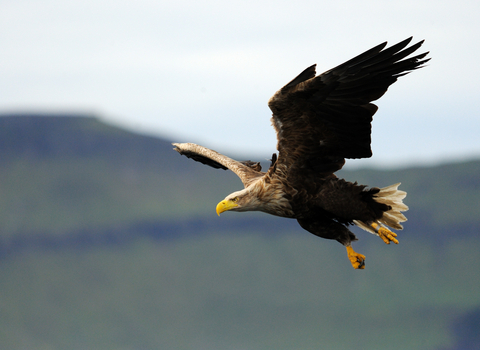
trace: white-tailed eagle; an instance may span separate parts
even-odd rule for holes
[[[297,219],[301,227],[319,237],[336,240],[346,247],[349,260],[355,269],[365,268],[365,256],[354,251],[351,244],[357,237],[346,227],[353,224],[380,237],[386,243],[397,243],[396,234],[386,227],[399,230],[406,218],[401,212],[409,209],[402,201],[407,193],[398,189],[399,183],[383,188],[370,188],[338,178],[334,173],[343,167],[346,158],[358,159],[371,157],[371,121],[378,107],[370,102],[379,99],[398,78],[424,65],[429,59],[425,58],[428,52],[408,57],[422,46],[423,41],[408,47],[412,37],[385,49],[387,42],[383,43],[334,68],[316,76],[315,65],[308,68],[273,95],[268,104],[273,113],[271,120],[276,131],[278,156],[273,154],[270,169],[262,173],[260,164],[249,161],[240,162],[201,146],[190,143],[174,143],[175,149],[181,154],[215,168],[230,169],[241,179],[245,188],[229,195],[216,206],[217,215],[225,211],[259,211],[278,216]]]

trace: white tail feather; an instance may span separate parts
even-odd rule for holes
[[[388,205],[392,208],[384,213],[382,217],[377,222],[384,226],[388,226],[394,229],[402,230],[403,227],[400,223],[408,220],[401,212],[408,210],[408,206],[403,203],[403,199],[408,195],[405,191],[398,190],[400,183],[398,183],[380,189],[380,191],[373,197],[376,202]],[[374,234],[377,234],[371,226],[359,220],[354,220],[354,223],[361,228]]]

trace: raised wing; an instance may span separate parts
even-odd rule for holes
[[[409,58],[405,58],[414,52],[422,45],[423,41],[406,48],[412,37],[384,50],[387,43],[383,43],[340,65],[315,77],[315,65],[308,68],[276,93],[269,101],[269,106],[273,113],[272,123],[277,133],[277,148],[279,152],[279,164],[285,164],[291,173],[301,174],[308,170],[330,174],[342,168],[346,158],[366,158],[371,156],[371,121],[378,107],[370,102],[381,97],[397,79],[415,69],[422,67],[429,59],[424,59],[428,52]]]
[[[191,143],[174,143],[171,145],[175,146],[174,150],[185,156],[194,160],[210,166],[214,168],[227,170],[228,169],[234,172],[241,180],[245,187],[249,185],[265,173],[260,172],[261,168],[260,164],[249,161],[241,162],[232,159],[213,150]]]

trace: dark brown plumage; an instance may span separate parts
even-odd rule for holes
[[[215,168],[229,169],[235,172],[243,182],[245,189],[232,193],[217,205],[217,214],[227,210],[238,211],[260,211],[284,217],[295,218],[304,229],[322,238],[334,239],[346,246],[349,258],[354,268],[364,268],[364,256],[353,251],[350,243],[357,238],[346,226],[353,224],[380,236],[385,243],[396,242],[396,234],[386,228],[402,229],[401,223],[407,219],[401,212],[409,209],[402,201],[406,193],[398,190],[398,184],[382,188],[369,188],[337,178],[334,173],[343,167],[346,158],[371,158],[371,121],[378,108],[371,102],[381,97],[398,78],[424,65],[430,59],[425,59],[428,52],[409,58],[405,58],[421,47],[423,41],[408,47],[412,37],[384,50],[386,43],[381,44],[330,70],[316,76],[314,64],[274,94],[268,104],[273,113],[272,122],[277,134],[277,144],[278,156],[273,154],[271,165],[267,172],[261,172],[260,164],[248,161],[239,162],[204,147],[189,143],[174,144],[176,150],[181,154]]]

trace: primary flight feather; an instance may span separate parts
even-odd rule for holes
[[[347,227],[352,224],[379,236],[386,243],[398,243],[397,235],[388,228],[401,230],[406,217],[401,212],[409,209],[403,202],[407,192],[398,190],[399,183],[383,188],[370,188],[338,178],[334,173],[343,167],[346,158],[367,158],[372,156],[371,145],[371,121],[378,108],[371,102],[381,97],[398,78],[424,65],[430,59],[425,59],[428,52],[408,58],[422,45],[423,41],[407,47],[412,37],[386,49],[387,42],[383,43],[316,77],[315,65],[308,68],[273,95],[268,104],[273,113],[271,120],[276,131],[278,156],[273,154],[271,165],[267,172],[262,172],[260,163],[236,161],[217,152],[192,143],[174,143],[175,149],[181,154],[215,168],[230,169],[241,179],[245,188],[229,195],[216,206],[217,214],[227,211],[261,211],[278,216],[297,219],[302,228],[322,238],[335,239],[346,247],[349,260],[355,269],[365,268],[365,256],[354,251],[351,244],[357,238]]]

